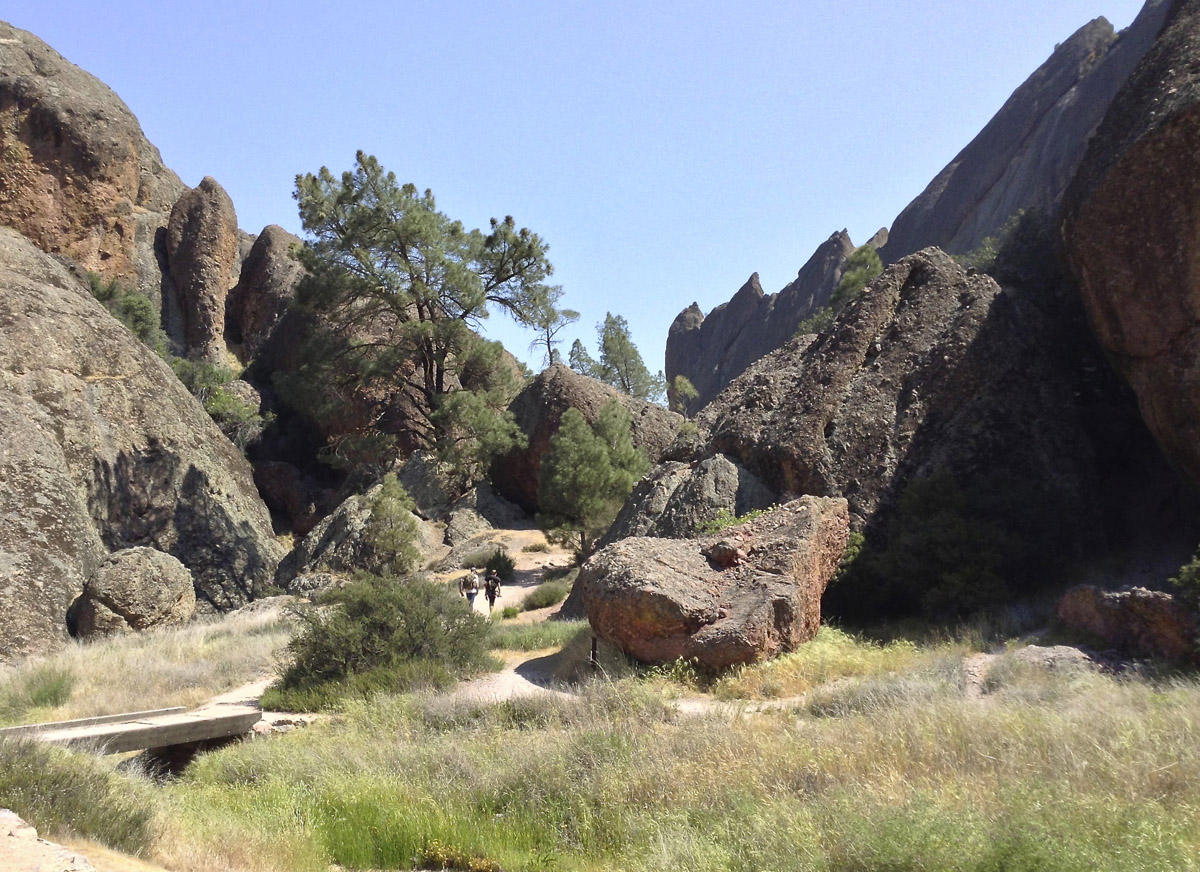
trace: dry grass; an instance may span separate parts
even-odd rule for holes
[[[290,633],[279,608],[269,608],[169,629],[85,643],[75,642],[51,655],[15,665],[0,675],[0,721],[7,723],[41,722],[174,706],[193,707],[222,692],[271,672]],[[48,684],[65,684],[66,692],[47,692]]]

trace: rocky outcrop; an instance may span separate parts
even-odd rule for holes
[[[523,524],[528,520],[520,508],[498,496],[487,483],[474,487],[457,500],[450,509],[443,542],[452,548],[462,545],[484,532],[495,529],[511,529]]]
[[[663,451],[672,441],[683,421],[682,417],[659,406],[634,398],[596,380],[579,374],[559,363],[545,370],[529,383],[509,406],[518,425],[528,438],[527,447],[500,458],[493,466],[491,480],[497,492],[529,513],[538,511],[537,490],[542,457],[548,452],[551,438],[558,429],[562,416],[568,408],[576,408],[590,423],[596,420],[602,407],[612,399],[618,399],[631,414],[633,443],[653,461],[660,459]]]
[[[609,530],[598,543],[599,547],[633,536],[676,538],[695,537],[706,523],[716,521],[722,512],[738,516],[766,508],[777,502],[778,496],[750,472],[724,455],[719,454],[693,463],[663,462],[638,483]]]
[[[186,186],[163,164],[158,150],[147,141],[135,117],[115,93],[100,81],[66,60],[33,35],[0,21],[0,224],[15,228],[45,251],[65,253],[86,269],[127,281],[157,303],[161,298],[162,275],[156,250],[156,237],[166,223],[173,204]]]
[[[845,500],[805,497],[711,538],[681,540],[630,538],[607,547],[591,557],[581,569],[571,597],[580,599],[595,634],[645,663],[666,663],[682,658],[712,670],[758,661],[793,649],[815,635],[820,622],[820,599],[839,564],[848,539],[848,515]],[[724,554],[732,541],[734,559],[713,559]]]
[[[196,604],[192,575],[185,566],[172,556],[152,548],[136,547],[113,552],[88,580],[80,597],[72,607],[69,618],[74,627],[74,634],[83,638],[122,634],[154,628],[181,625],[192,619]]]
[[[166,250],[168,266],[175,290],[174,305],[169,307],[165,321],[172,338],[181,339],[187,357],[224,365],[226,349],[224,338],[226,297],[234,282],[234,270],[238,263],[239,239],[236,214],[231,199],[221,186],[211,177],[205,177],[197,188],[185,191],[173,206],[166,231]]]
[[[43,649],[65,637],[65,611],[109,551],[144,545],[175,555],[192,573],[201,608],[231,609],[244,603],[269,582],[282,549],[273,537],[267,512],[253,485],[249,465],[164,363],[118,323],[64,267],[11,230],[0,229],[0,419],[4,436],[0,450],[0,620],[0,658]]]
[[[258,236],[242,264],[239,282],[229,293],[226,304],[226,335],[229,342],[239,347],[241,360],[248,361],[256,357],[285,313],[305,270],[291,252],[293,248],[301,244],[301,240],[276,225],[268,225]]]
[[[709,402],[734,378],[756,360],[781,346],[793,337],[800,322],[828,303],[841,277],[846,259],[855,249],[847,232],[843,230],[834,234],[819,247],[800,270],[796,279],[777,294],[765,295],[756,272],[729,302],[719,305],[706,316],[695,302],[684,310],[671,325],[666,343],[665,376],[674,397],[672,384],[676,376],[684,375],[698,391],[698,397],[687,404],[688,412],[694,412]]]
[[[1096,18],[1058,46],[1050,58],[1015,91],[989,123],[895,220],[881,255],[887,264],[926,247],[937,246],[953,254],[973,250],[987,237],[996,235],[1009,218],[1022,210],[1038,210],[1046,215],[1054,215],[1066,189],[1111,101],[1154,41],[1171,6],[1170,0],[1149,0],[1133,24],[1118,35],[1106,19]]]
[[[1106,591],[1087,585],[1072,588],[1060,599],[1056,608],[1057,618],[1067,626],[1084,631],[1103,640],[1108,645],[1134,655],[1154,657],[1183,662],[1200,662],[1200,620],[1195,612],[1169,593],[1136,587],[1118,591]]]
[[[1098,339],[1137,395],[1144,419],[1165,452],[1195,485],[1200,485],[1200,262],[1200,152],[1195,148],[1200,128],[1200,2],[1176,2],[1167,28],[1118,96],[1091,144],[1064,206],[1062,227],[1069,259]]]
[[[95,872],[94,867],[86,858],[60,845],[39,838],[37,831],[14,812],[5,808],[0,808],[0,852],[3,856],[5,872]]]

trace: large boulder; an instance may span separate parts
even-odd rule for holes
[[[157,304],[161,297],[163,278],[155,242],[185,185],[163,163],[158,150],[147,141],[134,115],[111,89],[62,57],[31,33],[0,23],[0,225],[16,228],[44,251],[65,253],[85,268],[137,287]]]
[[[1064,204],[1062,227],[1070,262],[1098,339],[1136,394],[1145,420],[1165,452],[1195,485],[1200,485],[1200,156],[1200,2],[1174,2],[1169,25],[1115,100],[1092,143]]]
[[[527,522],[528,518],[520,508],[501,497],[487,484],[483,483],[471,489],[451,506],[447,519],[444,542],[448,546],[455,548],[490,530],[515,528]]]
[[[186,356],[216,364],[225,364],[226,347],[224,338],[226,297],[234,282],[235,267],[239,264],[239,238],[236,215],[231,198],[212,177],[205,177],[196,188],[185,191],[173,206],[166,231],[166,249],[168,265],[175,289],[174,306],[168,307],[166,323],[173,338],[181,339]]]
[[[82,594],[73,606],[70,615],[76,635],[83,638],[124,634],[153,628],[182,625],[191,619],[195,610],[196,601],[191,573],[180,561],[170,555],[152,548],[136,547],[115,552],[106,559],[86,583]]]
[[[999,232],[1011,217],[1023,210],[1035,210],[1047,215],[1055,214],[1067,188],[1113,98],[1154,41],[1172,4],[1171,0],[1148,0],[1136,20],[1120,34],[1102,17],[1089,22],[1055,48],[1054,52],[1010,97],[986,126],[896,218],[881,254],[887,264],[931,245],[953,253],[968,252]]]
[[[274,538],[267,510],[255,489],[249,465],[162,360],[112,317],[67,269],[12,230],[0,228],[0,419],[4,436],[0,457],[0,646],[0,658],[41,650],[65,638],[65,612],[108,551],[146,545],[174,555],[192,572],[201,608],[228,610],[243,604],[269,583],[282,549]]]
[[[1103,640],[1108,645],[1136,655],[1162,658],[1175,661],[1196,662],[1200,659],[1200,618],[1194,610],[1169,593],[1136,587],[1115,591],[1105,591],[1089,584],[1070,589],[1059,601],[1056,608],[1057,618],[1066,625],[1086,632]]]
[[[682,417],[659,406],[633,397],[599,381],[577,373],[562,364],[556,364],[547,368],[527,385],[509,406],[528,441],[527,447],[505,455],[494,464],[490,478],[497,492],[529,513],[538,511],[537,488],[542,459],[548,451],[551,437],[557,432],[562,416],[568,408],[575,408],[591,423],[598,418],[600,410],[611,400],[617,399],[631,415],[633,443],[653,461],[659,460],[663,452],[671,443],[683,422]]]
[[[758,661],[793,649],[816,634],[820,621],[820,599],[846,548],[849,527],[845,500],[805,497],[714,536],[685,540],[630,538],[607,547],[591,557],[581,569],[572,596],[581,602],[595,634],[642,662],[660,664],[682,658],[695,661],[705,669],[719,669]]]
[[[287,310],[297,285],[304,274],[304,269],[292,253],[293,248],[301,244],[301,240],[276,225],[269,225],[258,236],[242,264],[238,284],[229,292],[226,307],[227,340],[240,348],[240,358],[245,362],[256,357]]]

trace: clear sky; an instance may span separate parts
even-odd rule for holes
[[[374,154],[402,180],[433,190],[442,211],[472,227],[509,213],[546,239],[567,306],[583,313],[574,333],[595,353],[595,327],[608,310],[626,317],[648,366],[661,369],[666,333],[674,315],[695,300],[707,313],[757,271],[768,293],[783,288],[822,240],[844,227],[859,244],[894,217],[983,126],[1013,90],[1073,31],[1100,14],[1122,29],[1137,15],[1141,0],[822,0],[763,2],[437,0],[381,2],[81,2],[8,0],[0,14],[110,85],[131,108],[168,165],[192,186],[210,174],[230,192],[243,229],[255,234],[270,222],[300,232],[292,191],[296,174],[327,166],[336,172],[350,168],[358,148]],[[532,336],[496,322],[492,333],[537,370],[541,357],[526,350]]]

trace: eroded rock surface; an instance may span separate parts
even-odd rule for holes
[[[285,313],[305,270],[290,252],[301,243],[300,239],[277,225],[268,225],[256,239],[242,265],[238,284],[229,292],[226,308],[228,341],[240,346],[242,360],[247,361],[256,357]]]
[[[173,204],[186,186],[163,164],[159,152],[146,139],[135,116],[111,89],[61,56],[34,35],[0,21],[0,224],[17,229],[44,251],[65,253],[86,269],[123,279],[157,302],[161,297],[162,276],[156,251],[156,234],[165,226]]]
[[[169,269],[175,289],[180,322],[177,326],[169,311],[167,320],[168,330],[182,339],[187,356],[217,364],[225,364],[226,345],[224,340],[226,297],[235,280],[234,271],[239,262],[239,238],[236,215],[231,198],[212,177],[205,177],[196,188],[185,191],[174,205],[166,230],[166,250]]]
[[[170,555],[152,548],[136,547],[113,552],[88,580],[81,596],[71,610],[77,636],[84,637],[118,635],[158,627],[182,625],[192,618],[196,603],[192,575],[185,566]]]
[[[714,670],[754,662],[788,651],[813,637],[820,625],[820,599],[845,550],[849,528],[846,501],[839,499],[804,497],[737,527],[726,529],[716,536],[683,540],[629,538],[608,546],[591,557],[581,569],[571,597],[580,601],[596,635],[613,643],[628,654],[646,663],[667,663],[682,657]],[[734,560],[714,560],[711,556],[732,544],[745,556]]]
[[[255,489],[249,465],[164,363],[98,304],[70,272],[12,230],[0,229],[0,416],[4,437],[0,448],[0,608],[0,658],[44,649],[65,638],[65,610],[109,551],[144,545],[175,555],[192,573],[201,607],[226,610],[243,604],[269,582],[282,549],[273,537],[267,511]]]
[[[684,419],[680,416],[654,404],[634,398],[596,380],[575,372],[563,365],[557,364],[546,369],[523,389],[509,407],[529,441],[527,448],[513,452],[498,460],[492,470],[491,480],[498,493],[531,514],[538,510],[537,491],[542,458],[548,452],[551,438],[557,431],[563,415],[568,408],[576,408],[590,423],[596,420],[602,407],[613,398],[619,400],[631,414],[633,444],[644,451],[652,461],[657,461],[666,447],[671,443]]]
[[[1063,208],[1063,229],[1068,256],[1098,338],[1137,395],[1142,414],[1164,451],[1195,485],[1200,485],[1200,272],[1200,100],[1200,2],[1175,2],[1169,26],[1118,95],[1091,145]]]

